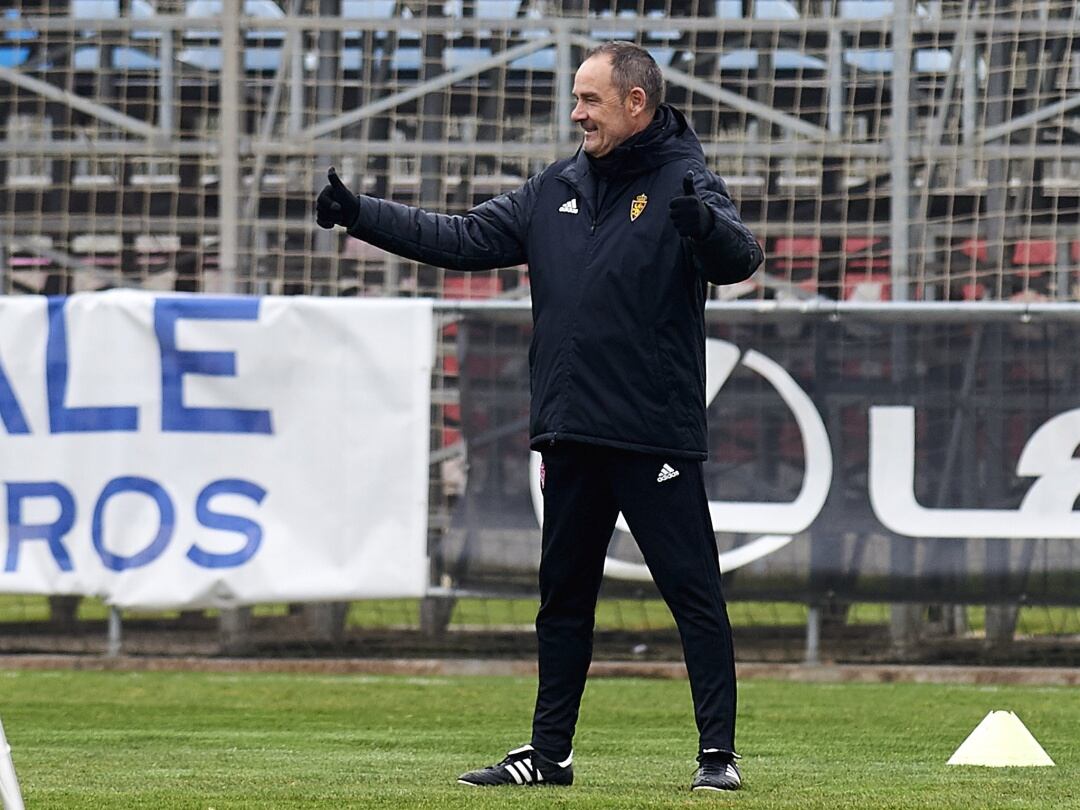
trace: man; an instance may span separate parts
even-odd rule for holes
[[[552,164],[514,191],[485,202],[463,216],[446,216],[349,192],[332,170],[316,205],[317,221],[324,229],[343,224],[353,236],[410,259],[455,270],[482,270],[529,263],[534,327],[531,349],[531,445],[543,455],[544,515],[539,579],[541,602],[536,622],[539,647],[539,681],[531,741],[495,765],[462,775],[458,781],[472,785],[572,784],[572,740],[591,656],[594,615],[607,547],[621,510],[681,633],[700,741],[693,790],[735,790],[741,785],[734,744],[736,693],[733,649],[702,471],[707,452],[704,389],[704,307],[706,282],[722,284],[746,280],[763,261],[762,250],[740,219],[721,179],[706,169],[701,145],[681,112],[663,103],[663,76],[648,51],[628,42],[609,42],[592,51],[575,74],[573,119],[583,130],[583,143],[575,156]]]

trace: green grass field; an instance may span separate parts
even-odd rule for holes
[[[913,684],[870,685],[800,684],[748,679],[741,684],[739,738],[746,788],[736,795],[690,795],[695,742],[686,682],[630,679],[593,679],[587,688],[575,753],[577,783],[571,788],[476,789],[455,784],[458,772],[493,760],[526,739],[534,687],[531,678],[458,678],[41,671],[0,671],[0,709],[28,808],[215,808],[693,808],[724,804],[744,808],[859,808],[1080,808],[1080,703],[1070,689],[975,687]],[[944,761],[990,709],[1015,710],[1058,764],[1055,768],[997,769],[949,767]]]

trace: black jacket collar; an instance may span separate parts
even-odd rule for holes
[[[576,186],[589,178],[593,181],[640,175],[674,160],[691,158],[703,163],[704,155],[699,140],[682,112],[669,104],[661,104],[648,127],[625,141],[603,158],[595,159],[588,156],[581,147],[559,175]]]

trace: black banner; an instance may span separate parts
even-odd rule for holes
[[[805,313],[710,309],[708,335],[710,454],[704,470],[729,598],[897,600],[901,601],[1075,603],[1080,601],[1080,458],[1080,321],[1008,311],[908,311],[902,315],[841,309]],[[529,325],[524,319],[470,313],[460,326],[459,349],[462,428],[467,448],[467,485],[435,557],[457,587],[499,592],[533,588],[539,553],[539,526],[527,438]],[[610,545],[605,592],[639,592],[652,587],[631,536],[617,529]]]

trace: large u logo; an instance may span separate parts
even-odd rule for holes
[[[715,531],[763,534],[754,541],[719,555],[721,570],[732,570],[774,552],[791,542],[793,535],[808,528],[819,514],[827,498],[832,478],[832,456],[829,438],[817,409],[809,397],[779,364],[754,350],[742,354],[737,346],[725,341],[710,339],[706,341],[706,401],[711,403],[739,363],[761,375],[773,386],[792,413],[801,432],[805,463],[803,483],[798,496],[790,503],[710,501],[710,512]],[[604,574],[618,579],[644,581],[652,579],[646,566],[607,557]],[[540,453],[532,452],[530,479],[532,499],[538,521],[542,522],[543,501],[539,478]],[[621,531],[630,532],[624,518],[620,513],[616,526]]]

